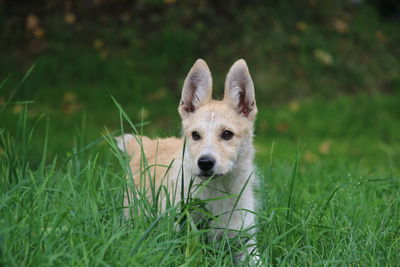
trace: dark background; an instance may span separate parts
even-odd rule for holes
[[[74,145],[73,136],[84,131],[88,141],[98,138],[100,134],[120,128],[119,112],[111,97],[115,97],[135,123],[145,120],[151,123],[144,130],[145,134],[153,136],[179,135],[179,120],[176,110],[184,77],[197,58],[205,58],[213,74],[215,97],[221,96],[226,72],[234,61],[240,58],[246,59],[255,83],[258,107],[260,111],[257,124],[257,135],[269,138],[287,137],[293,140],[300,138],[348,138],[374,132],[373,139],[394,141],[395,137],[386,128],[397,128],[392,121],[385,123],[380,112],[391,118],[399,118],[400,65],[400,11],[398,1],[321,1],[317,0],[277,1],[207,1],[145,0],[129,1],[120,0],[64,1],[2,1],[0,5],[1,44],[0,57],[0,78],[3,83],[0,93],[0,103],[4,109],[1,120],[3,127],[11,129],[26,105],[27,118],[33,125],[43,113],[50,121],[51,150],[63,153]],[[43,135],[46,127],[38,127],[39,135]]]

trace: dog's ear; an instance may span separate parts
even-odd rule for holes
[[[182,118],[187,118],[190,114],[194,112],[202,105],[206,103],[211,100],[212,92],[212,80],[210,71],[205,61],[201,59],[198,59],[193,66],[185,79],[182,91],[182,95],[179,108],[178,109],[179,113]]]
[[[224,101],[228,102],[238,113],[246,117],[250,120],[254,120],[257,113],[253,81],[251,77],[246,63],[244,59],[238,59],[232,66],[229,71],[225,82]]]

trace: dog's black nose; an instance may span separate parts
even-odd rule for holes
[[[198,163],[199,168],[203,171],[209,171],[214,167],[215,163],[215,159],[209,156],[203,156],[199,158]]]

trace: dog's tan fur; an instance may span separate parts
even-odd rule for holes
[[[157,186],[161,185],[164,175],[168,171],[168,167],[172,160],[182,154],[183,140],[174,137],[159,139],[151,139],[143,135],[139,140],[127,139],[126,141],[125,150],[131,157],[130,164],[133,174],[135,185],[140,187],[140,174],[138,173],[141,165],[151,166],[148,169],[151,174],[156,173],[154,177]],[[139,144],[140,142],[144,150],[142,156],[141,148]],[[147,162],[143,163],[143,154]],[[176,153],[171,154],[172,150]],[[134,136],[127,136],[132,138]]]
[[[130,164],[136,186],[142,187],[144,183],[148,186],[150,182],[143,182],[143,176],[140,172],[143,153],[147,160],[150,172],[155,174],[155,186],[166,185],[170,193],[176,196],[176,201],[180,200],[182,171],[185,175],[184,188],[184,196],[192,193],[188,187],[190,179],[194,179],[194,184],[201,184],[209,178],[203,177],[204,171],[200,168],[199,159],[205,155],[215,160],[212,170],[213,175],[208,182],[209,186],[203,189],[198,195],[201,199],[221,198],[227,195],[234,195],[234,197],[211,201],[207,205],[208,210],[214,215],[219,217],[210,224],[218,229],[225,228],[237,230],[252,227],[255,223],[255,199],[253,194],[252,187],[256,179],[253,162],[255,152],[252,144],[254,122],[257,111],[255,100],[253,84],[245,60],[237,60],[228,73],[223,100],[212,100],[212,81],[211,74],[206,63],[202,60],[198,60],[191,69],[184,83],[181,100],[178,110],[182,119],[183,135],[187,142],[184,150],[184,139],[173,138],[157,139],[127,135],[117,138],[119,147],[127,152],[131,157]],[[228,140],[222,138],[223,131],[229,131],[233,133],[233,137]],[[200,136],[199,141],[193,138],[193,132],[197,132]],[[139,142],[144,149],[142,154]],[[249,232],[254,233],[254,226]],[[248,243],[255,243],[254,239]],[[161,203],[164,208],[166,203]],[[235,199],[240,196],[239,200]]]

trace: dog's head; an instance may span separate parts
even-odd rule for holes
[[[204,177],[224,175],[232,171],[237,161],[239,153],[250,153],[252,149],[253,124],[256,116],[257,110],[254,91],[254,87],[246,62],[242,59],[236,61],[228,72],[225,84],[224,99],[219,101],[212,99],[212,80],[210,71],[205,61],[198,59],[188,74],[184,82],[180,104],[178,110],[182,120],[184,136],[186,137],[188,151],[193,163],[192,169],[194,175]]]

